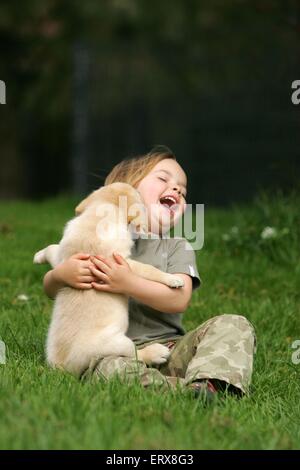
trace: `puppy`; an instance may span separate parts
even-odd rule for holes
[[[61,368],[79,376],[88,367],[91,362],[109,355],[135,357],[149,365],[165,363],[170,353],[167,347],[157,343],[136,351],[134,344],[125,334],[128,327],[128,300],[126,295],[96,291],[95,289],[81,290],[65,287],[60,289],[56,297],[46,345],[46,355],[49,366]],[[140,209],[144,207],[139,193],[131,186],[125,183],[114,183],[96,190],[79,204],[76,209],[77,217],[67,222],[60,245],[51,245],[35,254],[34,263],[49,263],[54,267],[76,253],[81,252],[109,257],[116,251],[126,259],[133,271],[144,278],[162,283],[172,287],[183,287],[183,281],[174,275],[163,272],[149,265],[128,259],[133,245],[129,224],[133,225],[136,231],[143,232],[146,226],[146,214]],[[139,208],[138,213],[131,208]]]

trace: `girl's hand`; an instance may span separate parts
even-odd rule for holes
[[[70,287],[78,289],[92,289],[92,282],[97,279],[92,275],[91,271],[91,267],[95,267],[90,260],[90,255],[83,253],[77,253],[62,263],[56,266],[53,271],[53,276],[56,282],[58,282]]]
[[[113,253],[113,259],[109,259],[99,256],[93,257],[92,255],[91,260],[95,266],[91,270],[92,274],[96,277],[98,282],[92,282],[92,287],[99,291],[123,294],[127,294],[128,287],[133,281],[135,276],[126,260],[120,255]]]

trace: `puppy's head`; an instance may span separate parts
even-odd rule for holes
[[[112,204],[118,207],[126,218],[128,223],[135,227],[138,232],[145,232],[146,230],[147,222],[146,211],[141,197],[138,191],[129,184],[120,182],[116,182],[106,186],[104,186],[93,192],[78,205],[75,210],[75,214],[78,215],[82,214],[86,209],[92,206],[96,206],[102,204]]]

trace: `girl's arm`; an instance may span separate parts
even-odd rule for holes
[[[63,283],[58,281],[54,273],[55,269],[52,269],[46,273],[43,279],[43,283],[44,291],[49,298],[54,299],[55,299],[57,293],[60,288],[64,287]]]
[[[156,310],[166,313],[180,313],[185,311],[189,304],[192,292],[192,280],[190,276],[182,273],[175,274],[184,280],[184,287],[176,289],[154,281],[147,280],[133,273],[125,259],[119,255],[114,254],[114,261],[98,257],[91,257],[92,262],[96,265],[90,270],[99,282],[92,282],[92,287],[99,291],[105,292],[120,293],[132,297]]]
[[[50,299],[54,299],[61,288],[68,286],[79,289],[92,289],[92,282],[96,280],[91,273],[90,268],[92,265],[89,254],[79,253],[72,256],[65,261],[46,273],[43,280],[44,291]]]
[[[157,282],[144,279],[142,277],[133,275],[133,277],[129,283],[127,289],[127,295],[161,312],[168,313],[183,313],[187,308],[191,299],[192,289],[192,280],[190,276],[185,274],[176,273],[176,277],[180,277],[184,280],[185,286],[177,289],[169,287],[163,284]]]

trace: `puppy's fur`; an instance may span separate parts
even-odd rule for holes
[[[65,287],[59,291],[56,297],[46,345],[47,361],[52,367],[59,367],[72,373],[79,374],[95,360],[110,355],[135,357],[136,352],[134,344],[125,334],[128,327],[128,300],[125,295],[96,291],[95,289],[81,290]],[[131,185],[123,183],[114,183],[93,192],[75,208],[77,216],[67,223],[60,245],[51,245],[35,254],[34,263],[49,263],[54,267],[76,253],[81,252],[109,257],[116,251],[126,259],[133,271],[142,277],[160,282],[172,287],[179,287],[183,285],[183,280],[175,276],[161,271],[151,266],[128,259],[133,243],[128,224],[133,224],[142,231],[146,224],[146,216],[141,212],[135,220],[119,203],[119,196],[126,196],[128,210],[134,203],[143,204],[139,194]],[[166,362],[169,354],[168,348],[160,344],[152,344],[137,352],[137,358],[148,364],[158,364]],[[110,209],[110,221],[103,218],[104,206]]]

